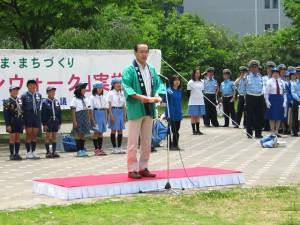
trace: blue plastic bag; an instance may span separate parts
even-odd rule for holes
[[[167,134],[167,129],[165,125],[159,120],[158,120],[154,123],[152,133],[152,143],[153,147],[158,147],[160,142],[166,138]]]
[[[272,135],[266,135],[268,136],[264,136],[260,141],[260,142],[262,146],[262,147],[267,148],[274,148],[278,146],[277,143],[277,137]]]
[[[64,135],[63,142],[64,150],[67,152],[73,152],[77,151],[76,143],[75,139],[70,136],[71,135],[66,135],[65,137]]]

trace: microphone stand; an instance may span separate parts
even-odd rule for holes
[[[167,181],[164,188],[153,189],[145,190],[141,190],[140,193],[151,192],[158,192],[167,191],[171,191],[176,194],[181,194],[174,189],[177,189],[184,190],[184,188],[172,188],[171,184],[170,183],[170,139],[172,143],[173,142],[172,125],[169,119],[167,124],[168,124],[167,143]],[[164,78],[165,82],[164,81],[164,86],[166,94],[166,104],[168,115],[170,117],[169,105],[167,88],[166,85],[166,81],[170,82],[168,81],[170,80],[166,77],[160,74],[157,74],[161,77]]]

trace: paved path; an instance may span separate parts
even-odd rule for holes
[[[180,153],[176,151],[170,151],[170,168],[177,168],[187,167],[204,166],[240,170],[244,172],[246,182],[245,186],[270,185],[290,185],[294,183],[300,183],[300,138],[292,137],[281,138],[280,141],[286,141],[287,147],[272,149],[265,149],[260,147],[259,140],[247,139],[243,129],[225,128],[202,128],[201,130],[206,135],[196,136],[191,134],[190,120],[186,119],[182,122],[182,127],[180,131],[180,146],[185,150]],[[80,158],[74,157],[74,153],[61,152],[61,158],[57,159],[44,159],[44,149],[42,145],[38,145],[38,152],[43,158],[39,160],[25,160],[18,162],[8,160],[9,156],[8,150],[6,145],[0,145],[0,209],[10,209],[28,207],[32,207],[43,204],[49,205],[56,204],[70,204],[78,201],[65,201],[39,195],[32,192],[32,180],[36,179],[47,178],[99,174],[126,172],[126,155],[110,155],[103,157],[92,156],[87,158]],[[152,153],[150,161],[150,169],[166,169],[166,158],[167,152],[165,147],[159,147],[157,153]],[[110,153],[109,131],[105,135],[104,146],[106,151]],[[70,125],[68,124],[63,126],[63,132],[70,132]],[[92,141],[88,140],[88,149],[92,149]],[[126,142],[127,130],[124,131],[124,147]],[[86,199],[79,202],[88,202],[93,201],[92,199]],[[25,156],[24,145],[21,151],[21,155]],[[166,147],[166,141],[161,142]]]

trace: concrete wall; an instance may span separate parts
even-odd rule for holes
[[[255,5],[255,0],[184,0],[183,4],[184,6],[184,12],[187,13],[197,14],[208,22],[215,23],[222,26],[226,27],[230,29],[231,33],[239,33],[244,36],[247,33],[252,34],[256,34]],[[272,8],[272,0],[271,1],[271,9],[265,9],[265,0],[257,0],[257,33],[263,33],[265,29],[265,24],[271,24],[271,29],[273,24],[279,24],[279,10]],[[290,24],[290,19],[285,16],[281,8],[281,13],[280,19],[281,23],[281,27]],[[281,2],[284,0],[278,0]]]

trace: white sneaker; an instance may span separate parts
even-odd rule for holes
[[[115,147],[115,149],[114,147],[112,153],[115,154],[120,154],[121,153],[119,149],[120,148]]]
[[[125,152],[122,147],[118,147],[119,153],[120,154],[125,154]]]
[[[39,159],[40,158],[36,152],[37,151],[33,151],[32,154],[33,158],[35,159]]]
[[[32,153],[33,152],[27,152],[26,155],[26,159],[33,159],[34,157]]]

